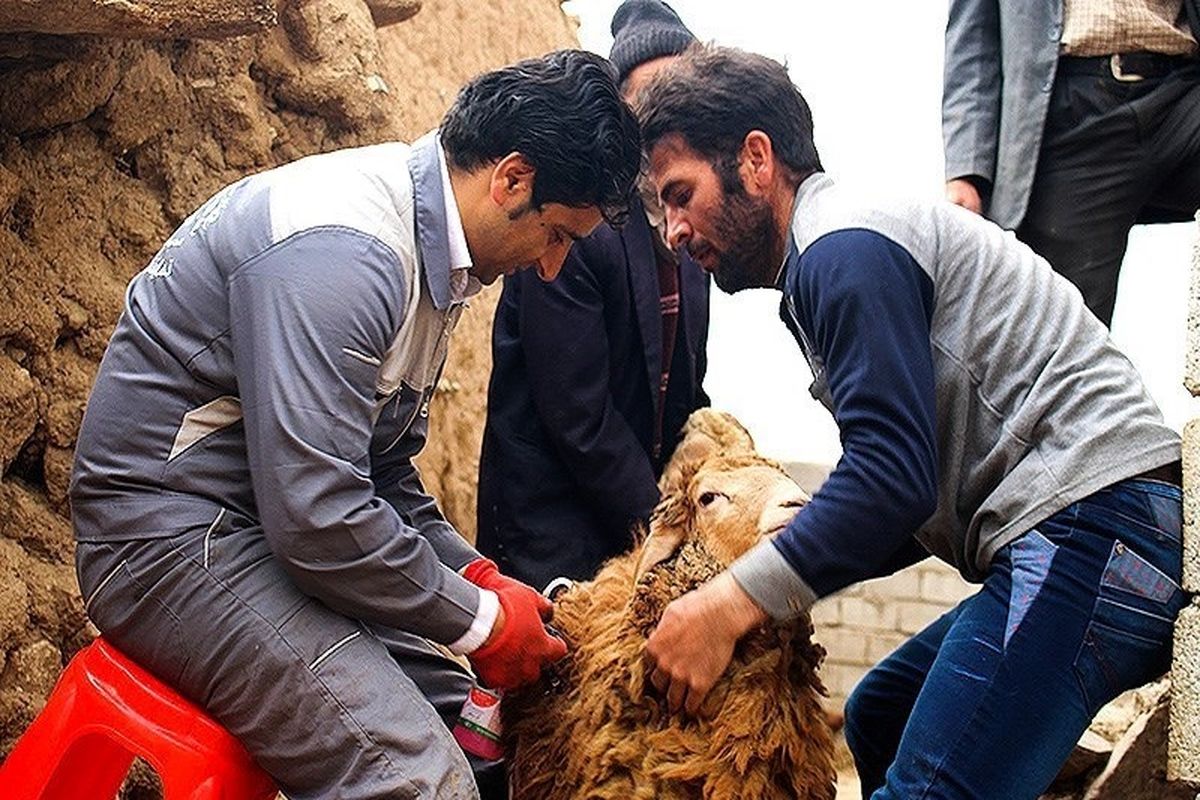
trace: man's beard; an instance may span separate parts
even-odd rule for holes
[[[771,205],[767,200],[751,197],[739,183],[726,187],[723,205],[723,215],[714,225],[716,237],[725,246],[719,251],[717,264],[713,272],[716,285],[725,292],[731,294],[747,288],[769,287],[773,284],[783,259],[783,236]]]

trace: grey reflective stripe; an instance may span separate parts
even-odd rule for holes
[[[204,537],[203,544],[203,566],[208,569],[210,561],[210,546],[211,536],[222,520],[226,512],[225,508],[222,508],[207,530]]]
[[[344,646],[361,635],[361,631],[355,631],[334,644],[327,649],[310,664],[310,669],[314,670],[321,664],[333,655]]]
[[[167,460],[170,461],[192,445],[210,434],[234,424],[242,419],[240,400],[236,397],[227,395],[219,397],[186,413],[183,418]]]
[[[85,614],[89,614],[92,603],[109,583],[121,570],[127,566],[127,560],[122,560],[118,565],[111,570],[94,590],[85,603]]]

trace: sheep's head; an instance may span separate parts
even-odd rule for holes
[[[809,498],[776,462],[755,454],[749,434],[728,414],[705,409],[695,412],[684,429],[684,438],[664,473],[662,484],[663,499],[654,514],[636,573],[639,577],[654,565],[671,557],[688,541],[695,540],[724,567],[763,539],[779,533]]]
[[[805,614],[784,625],[763,625],[745,635],[734,650],[730,668],[706,698],[696,719],[672,713],[659,693],[648,690],[644,644],[670,602],[716,576],[741,554],[783,528],[807,498],[777,463],[756,455],[748,433],[729,415],[705,410],[694,413],[660,484],[663,499],[652,517],[649,534],[640,547],[607,563],[594,580],[575,585],[557,599],[554,623],[571,645],[571,652],[538,684],[507,695],[502,706],[514,796],[535,800],[659,797],[680,800],[735,797],[757,800],[833,800],[835,789],[831,737],[818,701],[824,690],[816,673],[825,651],[811,640],[811,620]]]
[[[682,486],[705,461],[716,456],[727,456],[756,454],[754,442],[748,431],[730,414],[704,407],[692,413],[681,430],[680,439],[669,462],[664,468],[660,482],[660,488],[663,494],[668,494]]]

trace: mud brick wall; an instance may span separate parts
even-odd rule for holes
[[[41,0],[0,7],[0,755],[4,754],[43,704],[66,659],[94,636],[77,593],[66,494],[76,434],[99,361],[122,305],[124,288],[183,218],[220,187],[242,176],[312,153],[394,139],[410,140],[435,126],[463,82],[481,71],[577,42],[575,22],[552,0],[382,0],[250,0],[117,4],[86,0]],[[428,485],[467,536],[473,533],[475,476],[489,361],[490,320],[496,289],[479,296],[461,324],[432,414],[431,443],[421,461]]]

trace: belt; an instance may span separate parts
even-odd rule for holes
[[[1180,460],[1176,461],[1151,469],[1137,475],[1133,476],[1133,479],[1143,479],[1160,481],[1177,486],[1182,486],[1182,470]]]
[[[1133,82],[1151,78],[1160,78],[1196,62],[1194,58],[1148,52],[1133,52],[1091,57],[1063,56],[1059,58],[1059,69],[1066,74],[1105,76],[1124,82]]]

